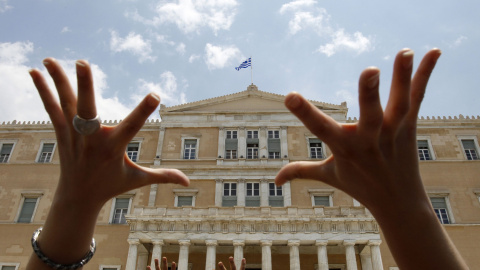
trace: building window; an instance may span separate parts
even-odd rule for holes
[[[39,197],[23,197],[23,201],[21,209],[18,217],[17,220],[18,223],[31,223],[33,219],[37,206],[38,200],[39,202]]]
[[[447,205],[446,197],[430,197],[430,199],[436,215],[439,220],[442,224],[450,224],[451,222]]]
[[[0,141],[0,163],[8,163],[10,157],[13,149],[14,143],[1,143]]]
[[[279,159],[280,157],[281,152],[281,148],[279,130],[269,130],[268,133],[268,158],[271,159]]]
[[[175,195],[175,199],[174,206],[176,207],[195,206],[196,196],[199,190],[195,189],[174,189],[173,191]]]
[[[284,206],[283,193],[282,186],[276,186],[275,183],[269,183],[269,205],[275,207],[282,207]]]
[[[258,139],[258,130],[247,130],[247,139]]]
[[[184,142],[184,150],[183,159],[196,159],[196,153],[197,143],[197,139],[185,139]]]
[[[432,160],[432,156],[431,156],[429,147],[428,140],[419,140],[418,139],[417,144],[419,159],[422,160]]]
[[[0,270],[16,270],[20,268],[18,268],[20,264],[20,263],[0,263]]]
[[[328,207],[331,206],[330,201],[330,196],[313,196],[313,205],[316,206],[324,206]]]
[[[280,138],[279,134],[279,130],[269,130],[268,133],[268,138],[271,139],[278,139]]]
[[[247,144],[247,159],[258,159],[258,144]]]
[[[237,204],[237,183],[224,183],[223,186],[223,191],[222,206],[226,207],[230,207],[238,205]]]
[[[477,148],[475,144],[475,140],[471,139],[463,139],[461,140],[465,155],[467,160],[478,160],[479,158]]]
[[[39,163],[47,163],[51,162],[52,157],[54,152],[55,147],[55,143],[43,143],[41,147],[37,161]]]
[[[237,131],[231,130],[227,130],[226,133],[226,139],[237,139]]]
[[[126,222],[125,215],[128,214],[130,206],[131,201],[131,197],[127,198],[115,198],[114,201],[113,215],[111,221],[112,224],[126,224]]]
[[[228,159],[237,159],[237,150],[226,150],[225,158]]]
[[[259,207],[260,205],[260,183],[248,182],[250,183],[246,183],[246,198],[245,203],[247,207]]]
[[[310,158],[315,159],[320,159],[324,158],[323,151],[322,143],[319,139],[315,138],[309,138],[309,146]]]
[[[131,161],[136,162],[137,162],[138,158],[139,150],[140,147],[140,143],[138,142],[132,142],[128,144],[126,152],[127,152],[127,156],[129,157]]]

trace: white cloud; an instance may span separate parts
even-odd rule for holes
[[[0,13],[2,13],[8,10],[13,8],[12,6],[8,5],[8,0],[0,0]]]
[[[373,48],[370,39],[364,36],[361,32],[356,32],[352,35],[344,32],[344,29],[340,29],[332,35],[332,40],[330,43],[320,46],[318,51],[325,54],[329,57],[336,53],[337,51],[342,50],[347,50],[356,52],[358,54],[371,50]]]
[[[133,32],[131,32],[124,38],[119,37],[116,31],[111,31],[111,35],[110,46],[111,50],[116,53],[126,51],[131,53],[139,57],[138,61],[141,63],[147,60],[154,62],[157,58],[150,54],[152,53],[151,42],[150,40],[144,40],[142,36]]]
[[[328,41],[320,46],[317,51],[326,54],[327,56],[331,56],[337,52],[343,50],[356,52],[358,54],[372,50],[373,50],[373,45],[370,37],[367,37],[358,31],[352,34],[346,33],[344,29],[336,26],[330,22],[331,18],[326,9],[314,6],[318,3],[313,0],[296,0],[283,5],[279,10],[280,14],[285,14],[287,11],[293,13],[288,25],[288,30],[289,34],[294,35],[303,30],[305,31],[311,29],[322,39]]]
[[[71,28],[70,30],[69,27],[66,26],[62,28],[61,33],[64,33],[71,32]]]
[[[176,47],[176,51],[182,55],[184,55],[186,51],[186,45],[183,43],[179,43]]]
[[[29,64],[29,55],[34,52],[34,45],[30,42],[17,42],[15,43],[0,43],[0,84],[3,88],[0,92],[0,121],[45,121],[49,120],[37,91],[27,71],[32,68]],[[106,98],[104,92],[108,89],[107,76],[97,64],[91,64],[95,89],[97,109],[100,116],[104,119],[124,119],[133,107],[133,104],[128,106],[121,103],[116,96]],[[75,60],[67,59],[58,59],[71,83],[75,90],[76,84]],[[45,68],[40,68],[53,92],[56,90],[53,82]]]
[[[462,35],[459,37],[452,43],[450,45],[451,48],[457,47],[461,45],[467,40],[469,39],[465,36]]]
[[[209,43],[207,43],[205,47],[205,62],[210,70],[223,68],[228,65],[231,64],[231,60],[237,60],[243,58],[238,48],[234,46],[215,46]]]
[[[283,4],[280,10],[281,15],[282,14],[288,11],[297,11],[305,7],[310,7],[316,4],[317,2],[318,1],[310,0],[297,0],[299,1],[295,1],[285,4]]]
[[[200,55],[192,54],[189,58],[189,63],[193,63],[195,61],[200,58]]]
[[[234,0],[178,0],[168,2],[161,0],[157,4],[155,10],[156,14],[154,18],[150,19],[147,19],[143,17],[136,11],[126,13],[126,16],[148,25],[158,26],[165,23],[171,23],[176,24],[179,29],[186,33],[198,31],[201,27],[208,27],[213,30],[215,34],[220,30],[228,30],[232,24],[236,13],[236,6],[239,4]]]
[[[132,100],[138,103],[147,94],[151,92],[157,93],[161,99],[161,103],[168,106],[181,104],[186,103],[186,98],[185,93],[178,90],[177,80],[173,73],[169,71],[164,71],[160,76],[160,82],[156,83],[147,81],[143,79],[139,79],[138,83],[139,85],[139,93],[135,94],[131,96]]]

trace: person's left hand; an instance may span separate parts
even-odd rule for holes
[[[234,260],[234,259],[231,255],[229,258],[230,270],[237,270]],[[241,270],[245,270],[246,264],[246,260],[244,257],[241,262],[240,269]],[[221,270],[227,270],[222,261],[218,263],[218,268]]]
[[[167,259],[168,258],[164,257],[162,259],[161,267],[158,259],[155,259],[155,269],[153,270],[168,270],[168,266]],[[176,270],[176,263],[174,262],[172,262],[171,266],[171,270]],[[152,270],[151,266],[147,266],[147,270]]]

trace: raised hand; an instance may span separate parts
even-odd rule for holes
[[[385,111],[381,107],[379,93],[379,70],[375,68],[368,68],[360,75],[359,88],[360,120],[356,124],[342,124],[337,122],[310,103],[297,93],[290,93],[285,100],[285,104],[305,125],[308,129],[329,146],[333,155],[323,161],[290,163],[280,170],[275,181],[278,186],[296,178],[318,180],[344,191],[366,206],[372,213],[380,225],[392,252],[401,269],[461,269],[465,266],[436,217],[420,177],[417,149],[416,134],[417,117],[430,75],[441,53],[438,49],[431,50],[424,57],[412,79],[413,60],[414,54],[412,50],[404,49],[398,53],[395,60],[390,95]]]
[[[230,270],[237,270],[234,260],[234,259],[231,255],[229,258]],[[244,257],[241,262],[241,264],[239,269],[241,270],[245,270],[246,264],[246,260]],[[219,270],[227,270],[223,263],[224,262],[219,262],[218,265]]]

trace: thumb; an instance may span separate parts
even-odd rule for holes
[[[310,179],[314,180],[321,181],[328,184],[335,182],[335,178],[333,157],[331,155],[328,159],[321,161],[303,161],[290,163],[283,167],[278,173],[275,179],[275,184],[278,186],[282,185],[288,181],[296,179]]]
[[[184,173],[179,170],[175,169],[161,169],[141,168],[144,172],[142,177],[140,177],[139,181],[142,186],[159,183],[160,184],[164,184],[168,183],[179,184],[183,186],[189,186],[190,182],[188,178]]]

